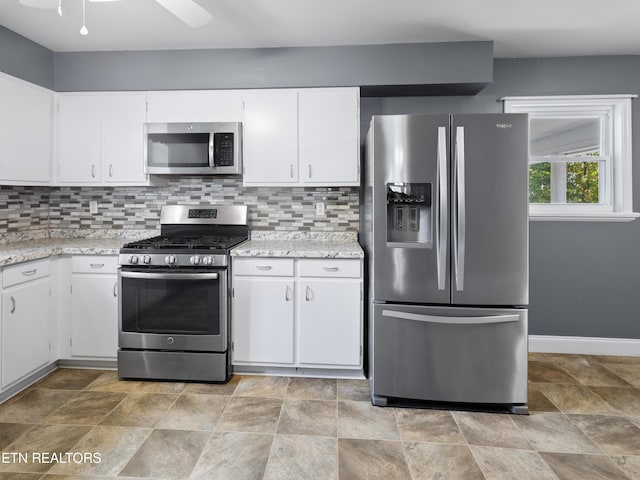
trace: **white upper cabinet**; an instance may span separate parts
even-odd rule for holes
[[[50,180],[52,142],[53,92],[5,74],[0,74],[0,184],[19,184],[28,185],[47,184]]]
[[[167,91],[147,92],[148,106],[147,121],[151,123],[190,122],[241,122],[242,110],[242,95],[240,91],[229,90],[197,91]]]
[[[144,160],[143,155],[144,136],[143,129],[146,116],[146,97],[144,93],[96,93],[78,93],[60,94],[58,98],[57,139],[57,157],[56,182],[63,184],[132,184],[143,185],[147,183],[147,178],[143,171]]]
[[[246,93],[244,99],[243,148],[243,162],[244,168],[243,179],[244,185],[290,185],[298,183],[298,143],[297,90],[265,90]]]
[[[301,89],[298,94],[299,124],[299,162],[302,181],[307,184],[330,185],[359,185],[359,97],[357,88]]]
[[[304,185],[327,186],[359,186],[359,88],[323,88],[319,89],[293,89],[250,91],[245,94],[243,124],[244,131],[243,144],[244,184],[250,186],[283,186]]]

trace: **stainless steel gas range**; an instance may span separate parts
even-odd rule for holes
[[[231,375],[229,347],[229,285],[229,250],[248,238],[247,206],[163,206],[160,219],[161,231],[159,236],[123,245],[119,257],[119,331],[118,378],[221,382],[227,381]]]

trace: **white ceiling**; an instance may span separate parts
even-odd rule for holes
[[[59,18],[55,10],[44,10],[20,5],[17,0],[1,0],[0,5],[0,24],[54,51],[79,51],[271,47],[493,40],[496,58],[615,54],[640,54],[640,0],[306,0],[196,0],[199,4],[213,14],[213,21],[198,29],[191,29],[152,0],[126,0],[86,4],[88,36],[78,34],[82,23],[82,0],[63,0],[64,16]]]

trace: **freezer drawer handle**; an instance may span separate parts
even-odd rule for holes
[[[438,219],[436,223],[436,235],[437,241],[436,245],[437,259],[436,263],[437,269],[437,280],[438,290],[445,290],[446,274],[447,239],[448,227],[448,216],[447,165],[446,140],[446,127],[438,127],[437,173],[438,179],[438,204],[437,211]]]
[[[506,323],[517,322],[520,320],[520,316],[516,314],[470,317],[450,317],[436,316],[389,310],[383,310],[382,315],[387,317],[431,323],[446,324],[457,324],[464,325],[485,324]]]

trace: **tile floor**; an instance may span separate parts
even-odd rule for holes
[[[341,479],[398,480],[407,479],[522,480],[561,479],[640,479],[640,358],[542,354],[531,354],[529,367],[531,416],[384,408],[370,406],[368,384],[363,380],[340,380],[237,376],[227,385],[118,381],[114,371],[60,369],[0,406],[0,480],[132,478],[231,480],[254,479]],[[61,461],[55,464],[43,457],[48,452],[57,453]]]

